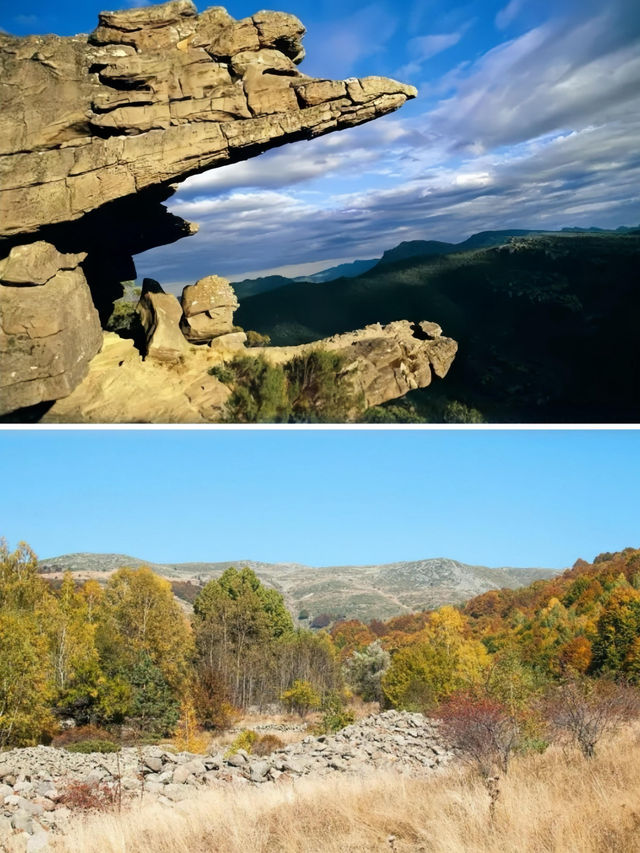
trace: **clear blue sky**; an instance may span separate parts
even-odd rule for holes
[[[503,431],[301,430],[22,431],[0,430],[0,464],[4,486],[0,500],[1,532],[13,547],[20,538],[29,542],[41,558],[82,551],[123,553],[158,562],[242,560],[298,562],[314,565],[367,564],[445,556],[476,564],[562,568],[603,551],[640,545],[640,434],[636,431]]]
[[[271,7],[296,14],[307,27],[307,57],[300,70],[312,76],[338,78],[376,74],[398,78],[419,86],[420,98],[397,113],[363,127],[270,152],[257,159],[219,169],[186,182],[170,204],[172,210],[202,226],[196,236],[138,257],[138,273],[159,279],[162,284],[191,282],[213,272],[233,278],[292,265],[297,272],[332,261],[379,257],[383,250],[407,239],[462,240],[476,231],[506,227],[557,228],[570,225],[612,227],[640,222],[638,139],[640,135],[640,17],[637,0],[404,0],[275,0]],[[0,3],[0,27],[13,34],[90,32],[105,0],[23,0]],[[226,6],[237,19],[254,13],[262,3],[233,0]]]

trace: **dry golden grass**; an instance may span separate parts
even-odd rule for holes
[[[553,747],[544,754],[515,759],[508,777],[503,780],[493,823],[489,816],[489,800],[484,786],[467,768],[455,767],[419,781],[382,773],[359,779],[344,777],[301,780],[294,784],[208,791],[172,808],[151,804],[120,815],[102,815],[78,821],[66,837],[56,841],[53,848],[58,853],[288,853],[356,853],[362,851],[424,851],[430,853],[639,853],[640,847],[640,744],[637,731],[630,730],[602,745],[596,758],[588,762],[576,751]]]

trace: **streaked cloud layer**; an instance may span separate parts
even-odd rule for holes
[[[612,0],[607,4],[584,0],[490,0],[452,5],[444,0],[416,0],[398,5],[388,0],[292,0],[274,5],[299,15],[308,27],[306,74],[333,77],[374,74],[399,77],[420,87],[420,98],[394,115],[360,128],[272,151],[259,158],[200,175],[186,182],[170,203],[171,210],[200,224],[199,235],[136,258],[139,272],[167,282],[188,282],[214,271],[235,278],[288,265],[300,268],[320,261],[375,256],[404,239],[463,239],[475,231],[509,226],[555,228],[571,225],[608,227],[640,222],[640,154],[640,20],[636,0]],[[0,26],[10,31],[40,31],[32,19],[51,20],[52,8],[42,0],[24,0],[20,16],[0,15]],[[62,0],[55,13],[85,30],[92,28],[100,0],[89,0],[84,9],[88,24],[69,0]],[[258,4],[237,0],[226,5],[237,18],[254,12]]]

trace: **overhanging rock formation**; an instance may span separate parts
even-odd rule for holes
[[[414,88],[380,77],[334,81],[307,78],[296,67],[305,55],[301,43],[305,30],[298,19],[288,14],[266,11],[237,22],[220,6],[198,14],[191,0],[178,0],[162,5],[100,14],[98,28],[87,37],[34,36],[22,38],[0,35],[0,413],[64,396],[79,382],[100,346],[99,319],[105,320],[122,282],[135,277],[132,255],[192,234],[195,227],[168,213],[161,203],[175,191],[175,183],[207,169],[252,157],[272,147],[360,124],[395,110],[416,94]],[[48,279],[18,271],[38,268],[47,265]],[[28,303],[28,321],[19,319]],[[81,255],[70,269],[68,257]],[[45,296],[55,285],[57,297]],[[56,280],[64,272],[65,288]]]

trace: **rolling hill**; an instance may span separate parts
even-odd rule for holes
[[[201,585],[218,576],[229,566],[248,567],[254,570],[263,582],[281,592],[294,618],[303,610],[308,611],[310,619],[325,612],[335,617],[357,618],[367,622],[375,618],[386,619],[399,614],[438,606],[448,603],[462,603],[475,596],[494,588],[518,588],[540,579],[547,579],[556,575],[556,570],[533,568],[492,568],[468,565],[451,559],[435,558],[412,562],[401,562],[382,565],[315,567],[294,563],[275,564],[244,560],[227,562],[159,564],[120,554],[75,553],[42,560],[38,566],[42,574],[55,578],[66,569],[74,572],[79,579],[96,578],[106,580],[110,573],[123,566],[135,568],[145,565],[174,583],[186,582]]]

